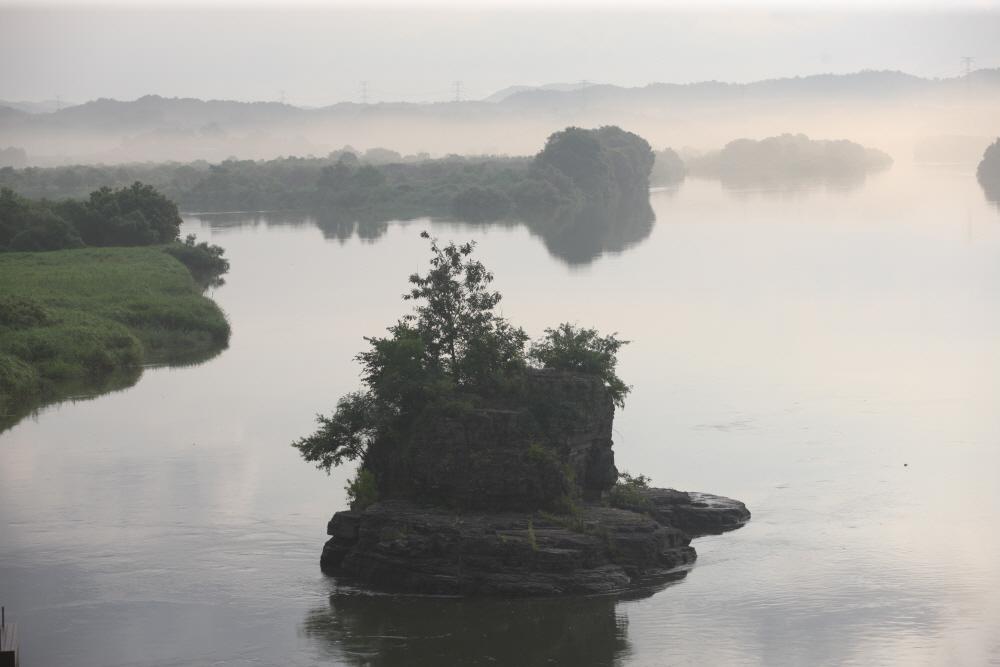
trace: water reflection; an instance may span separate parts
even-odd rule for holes
[[[397,597],[344,593],[333,593],[328,605],[310,611],[302,624],[303,635],[317,641],[329,658],[355,665],[613,665],[629,652],[627,616],[616,610],[617,600],[610,597],[526,600],[457,599],[418,597]]]
[[[172,351],[161,359],[155,359],[144,367],[133,367],[121,369],[106,374],[58,381],[48,384],[41,394],[16,397],[14,401],[8,404],[0,402],[0,433],[9,429],[26,417],[39,415],[45,408],[65,402],[75,402],[91,400],[107,394],[126,390],[134,386],[142,376],[144,369],[162,366],[174,368],[180,368],[198,365],[218,356],[226,349],[227,345],[216,346],[192,351]],[[219,287],[225,283],[221,279],[213,282],[213,287]]]
[[[586,265],[606,254],[620,253],[646,240],[652,232],[656,218],[647,197],[637,202],[622,202],[611,210],[591,208],[573,212],[563,212],[551,218],[531,221],[501,220],[490,222],[468,222],[460,220],[437,220],[472,230],[491,228],[509,229],[524,226],[535,236],[541,239],[551,255],[571,266]],[[360,215],[356,212],[331,209],[312,214],[299,211],[286,212],[199,214],[193,216],[210,225],[213,230],[224,230],[238,227],[279,226],[299,227],[313,225],[321,231],[324,238],[344,244],[355,238],[368,242],[378,241],[386,235],[391,225],[404,225],[413,222],[413,218],[388,219],[377,215]],[[676,194],[676,187],[667,193]]]
[[[690,178],[675,196],[652,193],[659,224],[628,252],[575,272],[548,254],[522,223],[477,229],[423,220],[409,228],[391,222],[378,243],[323,242],[314,220],[306,215],[213,216],[181,230],[225,247],[233,265],[225,285],[213,295],[233,324],[231,347],[210,362],[182,369],[153,369],[129,390],[55,407],[0,434],[0,599],[20,622],[22,648],[32,665],[161,667],[165,665],[474,664],[489,655],[509,664],[736,665],[1000,665],[1000,541],[991,527],[1000,523],[1000,415],[995,406],[1000,390],[1000,223],[971,170],[896,168],[846,196],[815,190],[798,199],[730,196],[718,183]],[[359,369],[351,360],[361,341],[401,314],[400,287],[427,252],[416,225],[425,225],[444,239],[477,240],[512,319],[536,334],[563,318],[633,339],[621,357],[621,375],[636,387],[614,425],[618,466],[650,475],[657,484],[715,491],[747,501],[756,518],[740,532],[697,540],[698,562],[683,583],[639,600],[575,599],[548,601],[381,600],[333,599],[317,563],[329,514],[343,507],[348,468],[321,475],[289,447],[338,396],[357,387]]]
[[[725,191],[736,196],[761,195],[766,197],[783,198],[801,197],[818,190],[822,190],[831,193],[850,193],[861,189],[867,182],[869,175],[864,172],[852,172],[821,175],[801,175],[747,172],[723,173],[713,180],[717,180]]]
[[[586,265],[607,253],[619,253],[647,239],[651,234],[655,221],[655,216],[648,200],[621,204],[613,212],[591,209],[528,226],[532,233],[541,237],[551,255],[571,265]]]
[[[68,380],[53,384],[41,397],[33,395],[16,398],[12,405],[0,404],[4,411],[0,413],[0,433],[12,427],[27,416],[36,416],[47,406],[66,401],[74,402],[94,399],[101,395],[127,389],[136,384],[142,374],[142,368],[129,368],[94,378]]]

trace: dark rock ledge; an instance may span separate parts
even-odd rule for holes
[[[695,559],[691,538],[740,528],[751,516],[742,502],[707,494],[620,485],[611,439],[615,405],[601,378],[567,371],[528,371],[523,379],[524,396],[519,404],[487,406],[416,423],[404,439],[375,441],[366,454],[364,466],[377,481],[380,501],[361,511],[339,512],[331,519],[321,561],[323,570],[369,589],[439,595],[550,596],[566,594],[604,594],[648,585],[660,577],[673,578]]]
[[[422,506],[407,500],[386,500],[359,512],[337,512],[328,524],[329,539],[321,557],[323,572],[347,578],[370,588],[398,592],[447,595],[546,596],[570,594],[606,594],[624,590],[663,577],[696,560],[691,538],[737,529],[750,519],[750,511],[739,501],[709,494],[650,488],[643,491],[644,501],[634,508],[623,509],[585,502],[574,514],[562,515],[540,512],[459,512],[440,507]]]

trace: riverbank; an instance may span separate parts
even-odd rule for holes
[[[122,248],[86,248],[48,252],[0,253],[0,406],[0,429],[9,427],[33,408],[77,394],[84,386],[103,391],[131,385],[139,377],[141,366],[153,363],[183,363],[213,355],[227,345],[231,329],[221,309],[206,296],[186,266],[158,246]]]

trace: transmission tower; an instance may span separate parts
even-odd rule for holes
[[[462,94],[463,82],[459,80],[454,82],[453,86],[454,94],[454,102],[462,102]]]
[[[963,68],[964,74],[967,78],[971,74],[974,61],[974,57],[966,56],[962,56],[961,60]]]

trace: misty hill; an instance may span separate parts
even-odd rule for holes
[[[990,89],[1000,93],[1000,69],[974,71],[967,77],[927,79],[896,71],[866,71],[850,74],[820,74],[802,77],[772,79],[742,84],[713,81],[686,84],[652,83],[644,87],[628,88],[605,84],[584,86],[561,90],[542,87],[512,93],[505,100],[506,104],[523,108],[532,106],[545,107],[555,103],[567,108],[638,101],[655,104],[670,102],[690,104],[709,100],[734,102],[752,100],[835,98],[891,99],[914,95],[964,91],[973,85],[977,90]]]
[[[74,106],[76,104],[60,100],[45,100],[36,102],[32,101],[10,101],[0,100],[0,107],[7,107],[30,114],[41,113],[50,113],[65,107]]]
[[[13,120],[15,121],[23,119],[27,114],[27,112],[8,106],[0,104],[0,122],[7,120]]]
[[[516,94],[531,91],[545,90],[546,91],[557,91],[562,92],[578,90],[594,85],[588,82],[580,82],[576,83],[554,83],[537,86],[523,85],[519,85],[509,86],[500,90],[485,98],[483,101],[495,103],[503,101]]]
[[[348,142],[362,149],[388,144],[405,153],[520,154],[531,152],[555,130],[568,126],[628,125],[657,145],[709,147],[749,132],[766,136],[788,131],[849,137],[865,143],[879,143],[895,154],[912,156],[917,142],[929,135],[996,135],[996,110],[1000,104],[1000,70],[979,70],[964,78],[926,79],[898,72],[867,72],[769,80],[743,84],[708,82],[685,84],[655,83],[634,89],[608,85],[558,84],[523,90],[517,87],[498,92],[488,101],[360,104],[347,102],[310,110],[276,102],[244,102],[147,96],[131,101],[101,99],[47,113],[28,113],[11,108],[0,108],[0,144],[23,147],[34,165],[162,160],[268,159],[283,155],[324,155]]]
[[[804,135],[783,134],[759,140],[739,139],[728,143],[723,149],[687,159],[686,166],[691,175],[720,179],[727,187],[745,187],[806,182],[841,183],[846,184],[863,179],[867,173],[888,168],[894,162],[888,154],[847,140],[813,140]]]
[[[103,98],[47,114],[37,114],[24,120],[43,124],[52,123],[64,129],[99,130],[116,129],[152,129],[183,128],[213,131],[212,125],[222,123],[231,126],[240,127],[245,125],[283,121],[308,113],[304,110],[288,105],[275,102],[254,102],[250,103],[218,100],[202,100],[191,98],[166,98],[155,95],[148,95],[130,102],[125,102]]]

